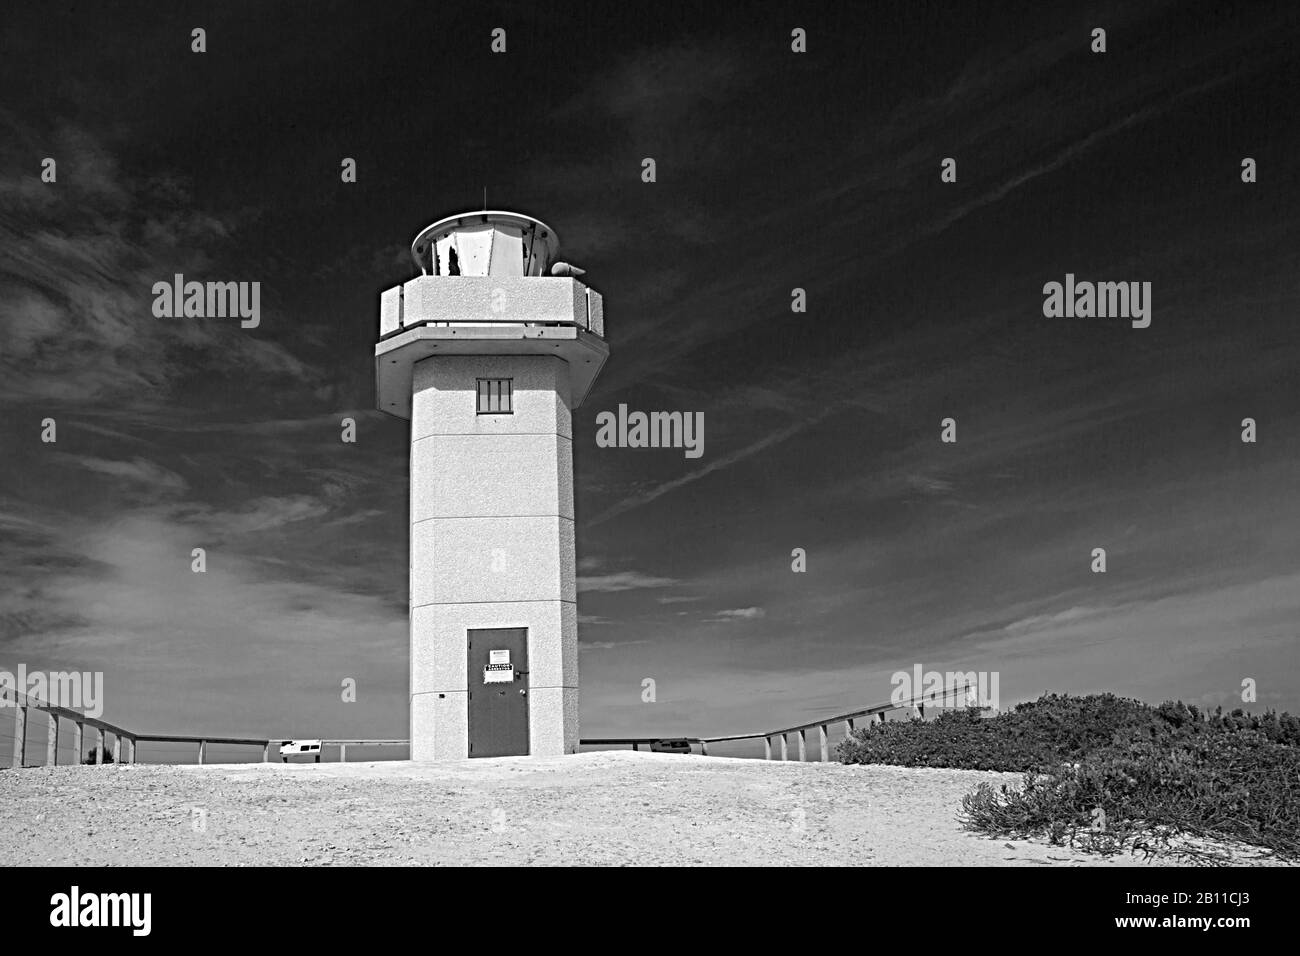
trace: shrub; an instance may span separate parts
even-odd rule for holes
[[[92,765],[96,763],[96,751],[102,748],[92,748],[86,755],[82,762],[85,765]],[[107,748],[103,748],[103,763],[108,764],[114,762],[112,754]]]
[[[838,751],[843,761],[1025,772],[1021,788],[983,784],[962,799],[962,821],[973,830],[1001,836],[1045,836],[1054,843],[1068,842],[1094,852],[1167,848],[1175,835],[1239,841],[1266,848],[1287,859],[1300,859],[1300,723],[1290,714],[1201,713],[1196,707],[1170,702],[1154,707],[1108,695],[1077,697],[1049,695],[993,718],[981,719],[972,712],[946,712],[938,720],[885,723],[856,732]]]
[[[883,763],[903,765],[1005,771],[1047,770],[1063,761],[1075,762],[1080,756],[1112,742],[1117,733],[1151,723],[1149,706],[1109,694],[1086,697],[1047,695],[1037,701],[1019,704],[1014,710],[986,719],[973,709],[944,709],[935,721],[896,721],[863,727],[840,745],[838,756],[845,763]]]

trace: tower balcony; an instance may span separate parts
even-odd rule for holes
[[[422,276],[384,291],[380,297],[379,341],[375,347],[376,407],[389,414],[408,420],[411,416],[413,365],[424,359],[440,355],[554,355],[568,363],[571,401],[574,409],[584,400],[607,357],[601,295],[574,278],[533,275],[438,275]]]

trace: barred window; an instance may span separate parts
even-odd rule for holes
[[[512,379],[485,379],[479,378],[477,382],[477,414],[512,414]]]

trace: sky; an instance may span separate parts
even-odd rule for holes
[[[34,5],[5,17],[0,75],[0,668],[104,671],[106,719],[140,732],[348,738],[407,735],[407,423],[373,410],[379,292],[413,277],[408,242],[429,221],[488,204],[543,218],[604,300],[610,359],[574,421],[583,736],[726,735],[785,726],[889,699],[895,670],[997,671],[1002,707],[1054,691],[1241,706],[1242,680],[1256,681],[1255,709],[1300,709],[1300,331],[1300,179],[1296,167],[1300,23],[1292,3],[938,4],[620,5],[311,4]],[[179,272],[190,279],[261,282],[261,321],[154,317],[152,285]],[[705,452],[596,447],[596,415],[619,408],[704,413]],[[1043,285],[1079,279],[1151,282],[1152,322],[1043,316]],[[341,183],[342,158],[356,159],[357,182]],[[793,28],[807,30],[807,53],[791,52]],[[507,52],[490,52],[493,28],[506,29]],[[206,53],[191,52],[192,28],[206,29]],[[41,182],[43,158],[57,160],[57,182]],[[1107,52],[1090,52],[1095,27],[1107,30]],[[1257,182],[1242,182],[1243,157],[1257,161]],[[1245,417],[1257,420],[1257,442],[1240,440]],[[339,440],[346,417],[357,421],[357,442]],[[956,159],[957,182],[941,181],[943,159]],[[1093,573],[1093,548],[1106,549],[1106,573]],[[207,571],[190,570],[195,547],[206,549]],[[950,416],[958,441],[939,440]]]

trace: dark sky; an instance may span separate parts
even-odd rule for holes
[[[999,671],[1003,706],[1053,690],[1237,705],[1243,679],[1258,681],[1259,707],[1300,708],[1300,383],[1298,379],[1300,30],[1294,3],[936,4],[888,4],[268,4],[35,4],[6,13],[0,66],[0,668],[104,670],[107,719],[146,731],[350,737],[406,735],[408,425],[372,410],[378,293],[412,276],[406,246],[425,223],[488,203],[545,219],[604,300],[611,359],[575,420],[583,735],[741,733],[885,700],[895,669]],[[151,285],[179,272],[192,279],[262,282],[262,323],[153,317]],[[595,447],[595,414],[618,407],[705,413],[705,453]],[[1043,284],[1066,276],[1153,284],[1150,328],[1117,319],[1043,317]],[[341,158],[357,159],[358,183],[340,183]],[[957,444],[939,442],[942,418],[958,420]],[[792,28],[808,30],[808,53],[790,52]],[[1242,418],[1258,420],[1258,443],[1240,442]],[[489,52],[492,28],[507,29],[506,54]],[[1107,29],[1107,53],[1089,52],[1093,27]],[[339,701],[343,678],[358,680],[358,703]],[[45,156],[58,160],[57,184],[39,181]],[[940,182],[942,158],[957,159],[958,182]],[[39,441],[43,418],[57,419],[57,444]],[[808,572],[791,573],[791,549],[807,549]],[[338,440],[346,416],[358,421],[357,444]],[[207,573],[190,572],[193,547],[207,549]],[[207,53],[189,51],[193,27],[207,30]],[[1242,158],[1258,161],[1258,183],[1241,182]],[[792,288],[807,290],[807,313],[790,312]],[[643,158],[656,159],[658,182],[641,182]],[[1107,549],[1107,573],[1089,570],[1096,547]],[[657,702],[642,703],[643,679],[656,680]]]

